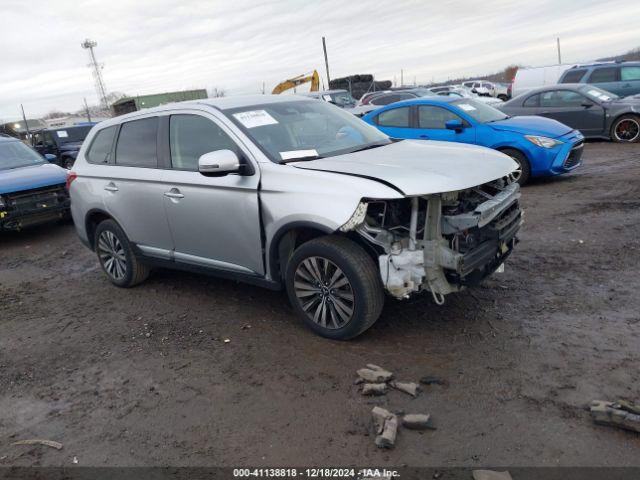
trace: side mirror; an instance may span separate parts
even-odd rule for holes
[[[581,106],[585,108],[589,108],[593,106],[594,104],[594,103],[588,100],[584,100],[581,105]]]
[[[453,130],[457,132],[461,132],[464,128],[463,122],[461,120],[455,119],[454,120],[450,120],[445,123],[445,125],[446,129]]]
[[[45,159],[51,163],[52,163],[56,162],[57,158],[57,156],[52,154],[44,154]]]
[[[238,173],[240,170],[240,161],[237,155],[232,150],[219,150],[204,154],[199,158],[198,165],[199,172],[203,175],[208,176],[217,176],[226,175],[230,173]]]

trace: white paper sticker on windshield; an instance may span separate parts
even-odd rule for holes
[[[61,138],[68,138],[68,134],[67,131],[63,130],[58,130],[60,131],[56,131],[58,137]]]
[[[247,111],[234,114],[234,117],[239,121],[247,128],[253,128],[267,125],[278,124],[278,121],[272,117],[269,113],[264,110],[255,110],[253,111]]]
[[[325,101],[330,102],[332,101],[332,99],[330,95],[323,95],[322,97]]]
[[[591,90],[587,93],[592,96],[600,99],[605,101],[610,99],[611,97],[599,91],[595,90]]]
[[[317,152],[314,148],[309,150],[300,150],[280,152],[282,160],[288,160],[296,158],[303,158],[314,157],[318,156]]]
[[[475,111],[476,109],[475,107],[469,104],[458,104],[458,107],[465,111]]]

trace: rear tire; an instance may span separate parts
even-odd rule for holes
[[[511,157],[518,165],[518,171],[513,173],[517,181],[520,185],[524,185],[529,181],[531,173],[530,165],[528,160],[525,155],[521,152],[517,150],[513,149],[505,149],[500,151]]]
[[[336,236],[327,236],[308,241],[295,250],[287,266],[285,280],[287,291],[291,304],[298,315],[309,328],[318,334],[327,338],[339,340],[346,340],[356,337],[372,326],[379,317],[384,303],[384,292],[378,269],[372,259],[360,246],[348,239]]]
[[[611,128],[610,136],[613,141],[619,143],[636,143],[640,142],[640,117],[635,115],[624,115],[615,120]]]
[[[118,224],[113,220],[109,219],[101,222],[96,229],[94,237],[95,239],[95,250],[102,268],[111,282],[116,286],[126,288],[134,286],[144,281],[149,275],[150,271],[149,267],[143,264],[138,260],[133,251],[130,243],[124,232]]]

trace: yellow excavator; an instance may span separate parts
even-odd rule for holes
[[[306,83],[311,81],[311,86],[310,91],[314,92],[319,90],[320,79],[317,70],[315,70],[310,74],[304,74],[284,81],[280,83],[273,89],[272,94],[279,94],[285,91]]]

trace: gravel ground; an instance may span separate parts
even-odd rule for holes
[[[519,244],[502,274],[492,277],[480,287],[449,297],[441,308],[427,295],[408,302],[388,301],[380,321],[364,335],[352,342],[332,342],[309,333],[295,318],[283,293],[192,274],[158,270],[145,284],[127,291],[110,286],[92,254],[79,243],[71,224],[49,226],[18,233],[0,233],[0,465],[71,465],[74,456],[80,465],[174,465],[178,466],[281,465],[538,466],[640,466],[640,435],[592,424],[585,407],[591,399],[640,398],[640,146],[588,143],[583,167],[567,177],[533,183],[522,190],[526,217]],[[415,413],[431,413],[439,429],[422,433],[400,430],[395,450],[378,451],[368,428],[373,405]],[[416,381],[427,374],[442,377],[449,384],[430,386],[416,399],[395,391],[373,399],[359,395],[354,370],[373,362],[393,371],[400,380]],[[63,450],[10,445],[15,440],[41,437],[64,443]]]

